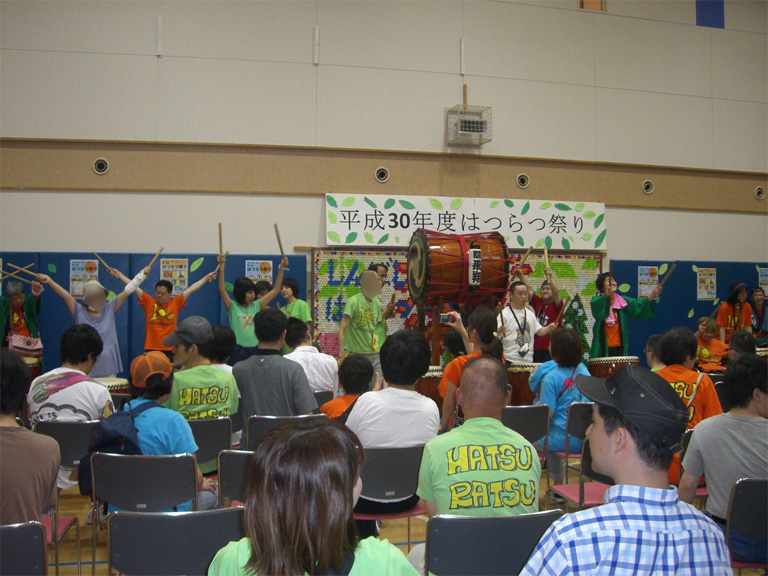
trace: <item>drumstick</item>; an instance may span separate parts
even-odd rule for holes
[[[221,263],[219,262],[215,271],[217,273],[219,272],[221,267]],[[224,253],[225,257],[227,256],[229,252],[227,251],[228,252]]]
[[[33,266],[34,266],[34,263],[28,265],[22,268],[22,267],[15,266],[14,264],[8,263],[8,265],[18,271],[23,272],[24,272],[33,276],[34,277],[36,277],[36,273],[33,272],[28,269]]]
[[[219,254],[223,254],[224,253],[223,248],[222,227],[222,223],[220,221],[218,224],[219,250]]]
[[[546,245],[544,245],[544,249],[545,265],[545,269],[549,269],[550,265],[548,254],[548,250]]]
[[[281,256],[281,258],[285,256],[281,240],[277,223],[275,223],[274,226],[275,231],[279,248]]]
[[[95,252],[93,252],[94,255],[105,268],[109,270],[111,267]]]
[[[6,275],[1,278],[0,277],[0,282],[4,281],[5,280],[9,277],[11,277],[22,282],[32,285],[33,283],[34,282],[28,280],[25,278],[18,276],[14,273],[1,270],[0,271],[1,274],[5,274]]]
[[[720,302],[714,309],[710,316],[710,318],[714,318],[717,314],[718,313],[721,306],[722,306],[723,302]]]
[[[663,287],[666,282],[672,274],[674,271],[676,267],[676,263],[673,263],[667,273],[664,277],[659,285],[659,287]]]
[[[530,246],[529,247],[527,251],[519,263],[517,267],[518,268],[522,268],[525,264],[533,248],[534,247]]]
[[[556,324],[559,323],[570,303],[571,299],[570,295],[569,295],[566,300],[557,317],[554,323]]]
[[[152,266],[163,251],[164,249],[165,248],[161,247],[149,264],[148,267],[151,267]]]

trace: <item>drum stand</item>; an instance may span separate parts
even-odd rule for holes
[[[443,297],[437,297],[437,303],[431,306],[432,318],[432,324],[428,334],[426,326],[426,306],[419,306],[417,313],[418,323],[417,328],[419,332],[425,335],[430,341],[432,353],[431,366],[440,366],[440,343],[441,333],[439,320],[439,316],[443,309]]]

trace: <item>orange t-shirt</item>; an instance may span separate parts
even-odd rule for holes
[[[324,404],[320,407],[320,411],[328,417],[328,418],[333,419],[337,418],[343,414],[359,396],[351,394],[345,394]]]
[[[445,398],[446,393],[449,382],[453,383],[457,388],[460,386],[460,381],[463,370],[466,364],[470,359],[478,357],[482,355],[482,352],[478,351],[469,354],[457,357],[445,366],[442,378],[438,386],[438,390],[441,397]]]
[[[178,295],[170,300],[165,306],[161,305],[151,296],[144,292],[138,302],[144,311],[146,319],[146,325],[145,350],[171,350],[171,347],[163,345],[163,339],[175,331],[178,323],[178,313],[186,304],[183,294]]]
[[[706,372],[720,372],[726,370],[722,363],[722,359],[727,356],[727,352],[728,346],[715,337],[707,341],[698,336],[697,362],[701,371]]]
[[[691,429],[704,419],[723,413],[714,385],[708,376],[688,369],[680,365],[671,365],[655,372],[671,384],[688,408],[689,415],[687,428]],[[672,463],[669,470],[669,478],[671,483],[675,484],[679,483],[679,454],[674,454]],[[701,376],[698,386],[695,384]]]
[[[605,328],[607,343],[607,347],[610,348],[620,347],[622,345],[620,328],[618,322],[612,326],[605,324]]]
[[[731,334],[736,331],[751,328],[752,322],[752,310],[750,305],[746,302],[741,305],[740,317],[736,315],[736,306],[726,302],[720,307],[717,318],[717,323],[718,327],[724,327],[726,330],[725,344],[729,342]]]

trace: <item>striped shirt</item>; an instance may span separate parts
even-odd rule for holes
[[[606,493],[604,505],[564,516],[550,527],[542,538],[521,574],[526,575],[651,575],[656,576],[731,575],[730,559],[723,533],[717,525],[694,507],[679,500],[676,488],[665,490],[626,485],[612,486]]]

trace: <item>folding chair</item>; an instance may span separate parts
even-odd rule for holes
[[[252,416],[248,419],[246,433],[246,444],[247,450],[254,451],[258,443],[265,434],[275,427],[286,422],[299,422],[314,418],[327,418],[326,414],[313,414],[311,415],[287,416],[264,416],[256,415]]]
[[[218,551],[228,543],[245,537],[243,522],[244,508],[230,508],[226,509],[195,512],[149,513],[115,512],[107,519],[108,537],[108,574],[112,574],[113,568],[126,575],[205,575],[211,562]]]
[[[245,499],[245,482],[247,473],[247,469],[254,453],[249,451],[231,450],[226,450],[219,453],[218,459],[219,481],[219,507],[224,509],[226,500],[230,501],[230,505],[242,504]]]
[[[549,486],[547,492],[555,493],[566,500],[566,512],[569,501],[578,506],[579,510],[598,506],[604,504],[604,494],[614,483],[612,479],[597,472],[592,467],[591,452],[588,439],[585,439],[582,447],[580,472],[578,484],[566,484]]]
[[[108,503],[113,506],[129,511],[150,512],[159,512],[168,510],[192,499],[192,509],[197,510],[197,492],[196,459],[191,454],[152,456],[141,456],[94,453],[91,460],[91,469],[93,490],[92,499],[93,530],[92,537],[92,574],[95,574],[96,537],[99,524],[98,510],[100,503]]]
[[[569,464],[572,457],[580,458],[580,452],[571,452],[570,445],[570,437],[582,440],[586,439],[586,432],[592,422],[592,402],[575,402],[569,406],[568,410],[566,423],[565,448],[565,452],[554,452],[565,460],[565,469],[564,482],[568,484],[568,473],[569,469],[578,469],[576,466]],[[550,488],[550,479],[548,473],[547,478],[547,487]]]
[[[241,398],[238,404],[238,408],[236,413],[231,416],[231,422],[233,433],[237,432],[241,432],[240,441],[236,444],[235,442],[231,442],[231,448],[239,447],[243,442],[242,438],[245,434],[245,427],[243,411],[243,402]]]
[[[505,426],[518,433],[531,443],[534,444],[543,439],[543,451],[539,451],[539,459],[542,466],[546,460],[546,456],[548,447],[549,427],[549,407],[546,405],[523,405],[521,406],[507,406],[503,408],[501,421]]]
[[[425,560],[426,573],[438,576],[480,576],[515,575],[519,574],[544,533],[554,521],[563,516],[563,511],[555,510],[512,516],[482,517],[470,517],[438,515],[430,519],[427,526],[427,534]]]
[[[363,487],[361,497],[374,500],[397,500],[409,498],[415,494],[418,486],[419,472],[423,450],[423,446],[405,448],[370,448],[365,450],[366,461],[361,474]],[[390,520],[407,518],[408,549],[411,549],[411,518],[425,514],[427,509],[419,502],[412,510],[398,513],[378,514],[353,513],[355,520]]]
[[[126,401],[130,401],[132,399],[132,395],[128,393],[111,393],[111,397],[114,407],[116,411],[121,410],[123,405]]]
[[[216,461],[219,453],[223,450],[228,450],[231,445],[232,424],[230,418],[226,417],[212,419],[189,420],[188,423],[192,431],[195,442],[199,448],[196,454],[197,461],[202,464],[211,461]]]
[[[723,412],[728,412],[731,408],[729,399],[726,393],[725,388],[725,383],[722,379],[715,381],[714,375],[708,374],[714,383],[716,392]]]
[[[730,549],[732,531],[749,538],[763,542],[768,541],[768,479],[758,479],[744,478],[737,481],[732,488],[726,520],[726,541]],[[742,569],[759,570],[768,571],[768,564],[753,562],[747,562],[731,561],[732,569],[738,569],[740,574]]]
[[[76,531],[77,562],[78,576],[81,574],[81,550],[79,534],[79,519],[75,516],[60,516],[58,509],[58,493],[55,502],[51,508],[44,510],[41,519],[41,523],[45,529],[46,537],[46,543],[49,547],[52,543],[54,547],[55,573],[58,576],[59,572],[59,543],[67,532],[74,526]]]
[[[20,576],[34,576],[47,574],[47,555],[45,530],[41,522],[31,521],[30,522],[0,526],[0,565],[3,574],[12,574]]]
[[[682,464],[693,434],[694,429],[687,429],[684,434],[682,444],[682,448],[678,464],[678,478],[682,478],[684,470]],[[708,490],[706,486],[698,486],[696,490],[694,498],[699,499],[702,505],[708,496]]]
[[[314,391],[313,393],[319,409],[322,405],[334,399],[334,393],[331,391],[327,391]]]

